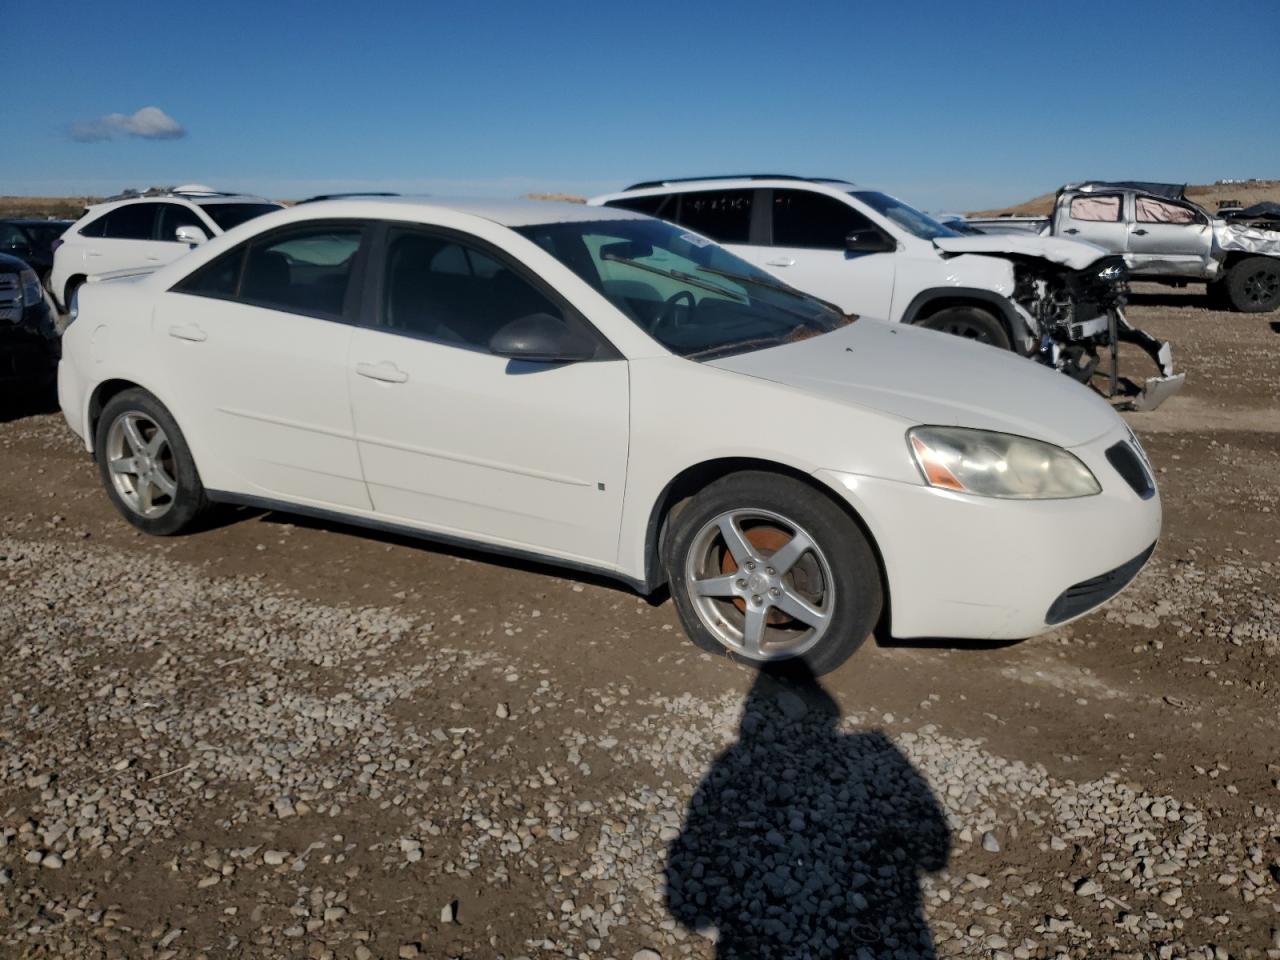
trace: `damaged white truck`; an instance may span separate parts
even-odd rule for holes
[[[759,174],[645,182],[587,202],[634,210],[667,220],[712,240],[792,286],[834,304],[844,312],[923,326],[1017,351],[1087,383],[1095,376],[1101,355],[1110,355],[1108,393],[1127,397],[1134,409],[1152,409],[1182,386],[1184,374],[1174,374],[1169,345],[1130,327],[1122,312],[1128,288],[1124,259],[1088,242],[1034,235],[965,233],[941,223],[888,194],[840,180]],[[1120,340],[1138,343],[1159,366],[1159,375],[1139,383],[1117,376],[1116,349]]]
[[[1058,191],[1051,217],[969,218],[964,224],[985,234],[1013,233],[1087,240],[1123,257],[1132,277],[1175,285],[1205,281],[1210,299],[1218,306],[1244,312],[1267,312],[1280,308],[1280,220],[1271,203],[1223,216],[1214,216],[1187,197],[1185,185],[1132,181],[1092,181],[1066,185]]]

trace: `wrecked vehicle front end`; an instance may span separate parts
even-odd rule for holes
[[[1182,387],[1186,374],[1174,373],[1170,345],[1129,324],[1124,311],[1128,295],[1128,269],[1122,256],[1109,254],[1078,268],[1033,257],[1013,257],[1015,284],[1013,299],[1034,325],[1038,360],[1084,383],[1089,383],[1098,371],[1103,356],[1107,356],[1108,397],[1123,397],[1132,410],[1153,410]],[[1134,343],[1147,353],[1160,373],[1139,383],[1119,374],[1118,351],[1120,342]]]

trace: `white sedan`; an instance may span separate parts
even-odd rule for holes
[[[693,640],[756,662],[801,657],[818,673],[840,665],[879,623],[896,637],[1015,638],[1037,634],[1095,608],[1126,585],[1150,556],[1160,531],[1161,510],[1150,468],[1135,438],[1108,404],[1077,383],[1004,352],[939,333],[851,317],[786,286],[695,233],[625,210],[533,202],[451,203],[394,198],[353,198],[305,204],[256,219],[148,275],[100,279],[81,288],[59,368],[59,398],[67,422],[96,458],[107,493],[128,521],[152,534],[177,534],[213,503],[247,504],[390,529],[609,574],[649,594],[666,584]]]

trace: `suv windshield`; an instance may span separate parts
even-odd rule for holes
[[[205,214],[224,232],[247,221],[282,208],[278,204],[270,203],[209,203],[200,205]]]
[[[929,240],[945,237],[959,237],[961,233],[935,220],[926,214],[893,197],[878,191],[862,190],[848,191],[854,197],[920,239]]]
[[[823,302],[792,289],[697,234],[658,220],[608,220],[522,226],[516,230],[551,254],[609,300],[664,347],[681,356],[706,359],[768,347],[829,332],[853,320]]]

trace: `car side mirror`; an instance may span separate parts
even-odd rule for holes
[[[178,242],[185,243],[193,247],[202,244],[208,240],[208,236],[202,228],[191,225],[178,227],[175,232],[175,238]]]
[[[891,252],[897,249],[896,241],[877,230],[871,229],[864,229],[851,232],[846,237],[846,251],[853,253],[870,253]]]
[[[550,363],[564,363],[591,360],[597,355],[597,345],[594,340],[569,326],[560,318],[541,312],[514,319],[497,330],[489,340],[489,349],[493,354],[515,360]]]

